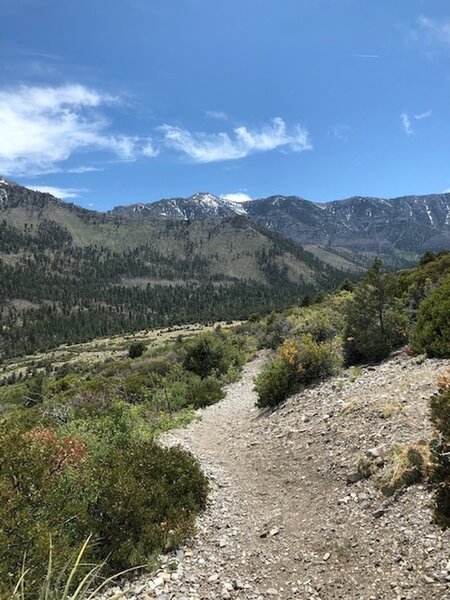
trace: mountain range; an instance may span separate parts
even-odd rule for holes
[[[167,199],[152,203],[117,207],[105,213],[89,210],[0,178],[0,358],[49,348],[62,343],[83,341],[104,335],[179,323],[245,318],[253,312],[280,309],[299,301],[304,295],[335,287],[347,276],[356,276],[378,255],[391,267],[403,267],[414,263],[423,251],[450,248],[450,194],[406,197],[390,200],[358,197],[320,204],[294,196],[277,196],[246,202],[235,202],[207,193],[198,193],[187,198]]]
[[[348,199],[319,203],[312,202],[299,197],[278,195],[246,202],[235,202],[207,193],[198,193],[186,198],[165,199],[151,203],[116,207],[109,214],[131,219],[176,220],[219,219],[228,218],[234,215],[244,215],[267,228],[280,234],[303,246],[321,246],[326,248],[345,249],[359,253],[385,255],[389,262],[401,262],[425,251],[450,247],[450,193],[420,196],[408,196],[390,199],[357,196]]]

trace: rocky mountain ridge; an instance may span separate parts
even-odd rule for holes
[[[378,254],[388,264],[399,267],[415,261],[420,254],[427,250],[438,250],[450,247],[450,194],[434,194],[423,196],[407,196],[389,199],[356,196],[348,199],[319,203],[312,202],[299,197],[278,195],[251,201],[239,202],[204,192],[200,192],[186,198],[165,199],[151,203],[119,206],[105,213],[85,209],[57,199],[50,195],[30,190],[0,177],[0,208],[5,216],[8,209],[20,207],[48,214],[50,209],[59,213],[59,223],[63,225],[71,220],[61,213],[67,210],[85,220],[107,223],[119,223],[132,229],[138,224],[145,227],[145,223],[194,222],[221,221],[238,218],[247,219],[304,247],[325,263],[344,270],[357,270]]]
[[[226,218],[235,215],[245,215],[268,228],[276,231],[302,245],[309,244],[344,248],[360,252],[393,252],[397,250],[416,253],[450,246],[450,194],[433,194],[422,196],[407,196],[389,199],[357,196],[346,199],[320,203],[312,202],[297,196],[278,195],[246,202],[235,202],[207,193],[198,193],[186,198],[163,199],[154,203],[117,207],[108,214],[137,219],[144,218],[167,220],[171,219],[180,220]]]

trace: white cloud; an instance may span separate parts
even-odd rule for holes
[[[417,120],[421,120],[429,117],[432,115],[432,111],[430,110],[428,110],[428,111],[414,115],[414,118]]]
[[[331,136],[340,141],[347,142],[349,138],[350,128],[348,125],[336,125],[328,132]]]
[[[243,192],[234,192],[236,193],[232,193],[222,194],[220,197],[231,202],[241,203],[251,201],[252,199],[249,195]]]
[[[164,125],[160,128],[163,133],[166,146],[188,155],[194,162],[203,163],[236,159],[245,157],[250,154],[258,152],[268,151],[279,148],[285,148],[295,152],[300,152],[312,148],[307,131],[298,124],[289,130],[282,118],[276,117],[269,124],[258,130],[252,130],[242,126],[234,129],[232,134],[224,132],[215,133],[191,132],[178,126]]]
[[[86,166],[78,166],[80,167],[75,167],[66,169],[66,172],[69,173],[78,174],[82,174],[90,172],[95,172],[103,170],[102,168]]]
[[[151,140],[152,139],[148,139],[144,145],[142,147],[142,154],[147,157],[156,157],[159,153],[159,149],[156,148],[153,144]]]
[[[26,185],[27,188],[37,191],[50,194],[57,198],[64,199],[77,198],[82,190],[70,188],[61,188],[53,186],[41,185]]]
[[[21,86],[17,88],[0,90],[0,172],[7,174],[36,174],[60,170],[60,165],[75,153],[101,150],[113,153],[122,160],[134,160],[138,155],[154,156],[156,152],[151,145],[151,140],[125,135],[115,135],[109,132],[110,122],[99,113],[100,108],[118,102],[115,98],[80,85],[64,85],[55,87],[37,87]]]
[[[222,111],[214,111],[208,110],[204,112],[206,116],[212,119],[227,121],[229,118],[228,114]]]
[[[428,44],[435,43],[450,45],[450,20],[439,20],[430,18],[422,15],[418,18],[419,32],[421,38]]]
[[[413,135],[414,133],[409,116],[405,113],[401,113],[401,117],[403,128],[404,130],[407,135]]]

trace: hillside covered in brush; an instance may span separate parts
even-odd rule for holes
[[[313,302],[234,325],[143,335],[102,342],[110,351],[85,359],[93,344],[74,346],[43,355],[8,362],[9,375],[0,384],[0,439],[3,455],[0,466],[0,599],[37,600],[43,582],[57,589],[63,580],[56,575],[89,535],[102,543],[88,544],[72,585],[76,586],[92,564],[103,564],[103,576],[143,564],[163,552],[157,578],[144,571],[139,579],[118,581],[125,595],[154,594],[155,589],[178,598],[184,593],[185,573],[205,597],[216,597],[219,584],[241,578],[249,600],[261,590],[261,571],[277,591],[285,588],[286,572],[279,569],[279,556],[297,570],[301,551],[304,587],[309,592],[312,577],[331,599],[339,588],[342,597],[368,597],[380,565],[384,571],[382,599],[391,598],[392,582],[422,598],[440,600],[448,582],[448,540],[450,512],[449,462],[450,352],[449,298],[450,252],[423,255],[420,266],[394,275],[377,260],[356,285],[349,281]],[[26,563],[25,595],[10,594]],[[220,562],[190,559],[185,543],[201,558],[214,554]],[[52,535],[53,563],[47,567],[49,531]],[[251,562],[241,561],[244,550],[250,554]],[[94,599],[105,600],[112,595],[107,591]]]

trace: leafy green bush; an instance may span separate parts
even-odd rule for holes
[[[417,315],[417,320],[412,332],[411,339],[413,348],[417,351],[425,353],[431,357],[438,357],[443,358],[450,357],[450,276],[441,285],[434,289],[426,299],[422,301],[419,307]]]
[[[299,361],[300,365],[299,372],[299,383],[302,385],[309,385],[318,381],[322,381],[334,374],[341,365],[341,359],[336,349],[332,344],[325,342],[318,342],[310,335],[306,334],[301,336],[299,350]]]
[[[437,436],[431,444],[432,458],[431,479],[434,485],[436,491],[435,498],[435,517],[437,522],[444,527],[450,527],[450,377],[443,377],[439,382],[439,391],[429,399],[429,403],[431,420],[436,430]]]
[[[134,359],[140,357],[144,353],[146,349],[146,345],[144,343],[140,342],[134,342],[130,345],[128,353],[129,358]]]
[[[242,364],[244,359],[242,354],[237,347],[230,343],[225,335],[209,334],[201,334],[188,342],[183,362],[183,367],[187,370],[192,372],[203,378],[213,375],[223,375],[233,366]]]
[[[344,351],[347,365],[369,362],[378,362],[387,357],[392,350],[406,341],[406,337],[408,321],[402,302],[395,296],[395,280],[391,274],[383,272],[381,260],[376,259],[359,284],[355,287],[353,299],[349,304],[345,316],[346,320],[344,332]]]
[[[33,581],[38,581],[45,574],[49,535],[52,531],[56,568],[61,567],[76,546],[90,535],[101,542],[90,549],[88,559],[96,561],[108,560],[108,567],[116,571],[148,561],[154,554],[178,545],[191,530],[195,513],[206,504],[207,482],[194,458],[179,448],[163,449],[150,440],[144,440],[120,430],[103,443],[101,453],[96,446],[100,441],[93,431],[79,429],[77,434],[46,428],[35,428],[26,432],[14,424],[0,424],[0,440],[2,452],[0,463],[0,583],[8,588],[8,576],[19,573],[25,552]]]
[[[280,357],[277,358],[265,366],[255,381],[255,389],[258,395],[257,405],[261,408],[266,407],[272,407],[277,405],[296,391],[297,387],[296,370],[288,363]]]
[[[193,373],[186,374],[181,373],[179,377],[165,387],[161,392],[167,401],[170,411],[174,411],[181,410],[188,407],[201,408],[215,403],[222,399],[224,395],[220,381],[216,377],[212,376],[203,378]]]
[[[272,313],[267,317],[266,326],[265,346],[272,349],[276,349],[286,340],[292,329],[292,325],[285,316],[276,313]]]
[[[341,361],[336,347],[329,343],[315,341],[311,335],[303,334],[299,341],[287,340],[280,349],[276,358],[271,362],[267,364],[255,381],[255,389],[258,395],[258,407],[275,406],[302,387],[325,379],[333,374],[340,365]]]

